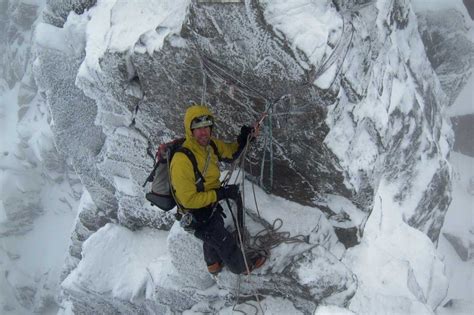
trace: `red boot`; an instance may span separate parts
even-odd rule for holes
[[[247,271],[246,269],[243,273],[244,275],[248,275],[250,273],[254,270],[261,267],[266,261],[267,257],[262,255],[262,256],[259,255],[252,259],[251,258],[251,262],[249,266],[248,265],[249,270]]]
[[[208,272],[212,274],[213,275],[217,275],[220,271],[221,273],[222,267],[223,269],[223,264],[218,262],[215,263],[207,266],[208,270]]]

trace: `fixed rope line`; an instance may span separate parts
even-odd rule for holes
[[[206,71],[205,73],[204,69],[204,66],[201,59],[201,71],[203,75],[203,88],[201,100],[201,103],[203,106],[206,102],[207,83]]]
[[[285,99],[290,94],[285,94],[272,101],[257,90],[247,85],[228,71],[220,63],[200,54],[203,70],[205,69],[220,79],[227,84],[231,83],[244,94],[251,97],[257,97],[265,100],[265,109],[263,114],[269,116],[268,127],[264,130],[268,130],[265,134],[265,140],[264,155],[262,159],[261,180],[262,188],[263,186],[263,169],[265,161],[265,151],[268,147],[270,162],[270,183],[272,188],[273,182],[273,161],[272,124],[271,117],[274,105]],[[239,239],[245,259],[247,246],[253,252],[263,252],[268,253],[270,249],[275,247],[282,243],[304,242],[303,236],[299,235],[291,238],[289,232],[277,232],[283,224],[282,219],[277,218],[269,228],[265,228],[261,231],[257,233],[257,240],[250,245],[244,235],[245,231],[241,231],[237,223],[237,230]],[[240,164],[239,172],[237,176],[236,181],[241,177],[242,187],[244,182],[244,176],[240,176],[240,171],[245,169],[245,158],[247,154],[251,136],[249,135],[247,142],[238,158],[232,164],[231,168],[222,181],[223,185],[228,184],[236,168]],[[253,188],[254,199],[259,218],[261,218],[259,211],[254,186]],[[242,192],[242,200],[245,200],[244,189]],[[246,260],[245,262],[248,269],[248,265]],[[261,120],[265,119],[264,115]]]
[[[267,97],[259,91],[248,85],[236,77],[227,70],[225,66],[214,60],[204,55],[201,55],[201,59],[205,68],[222,79],[226,83],[230,82],[245,93],[244,94],[248,95],[248,96],[261,98],[267,101]]]
[[[265,256],[268,260],[270,250],[283,243],[301,243],[306,242],[303,235],[299,235],[292,237],[289,232],[281,232],[277,231],[283,226],[283,220],[279,218],[275,219],[272,225],[265,227],[254,236],[252,243],[249,237],[245,237],[248,233],[245,227],[244,219],[245,217],[245,194],[244,183],[245,176],[240,176],[240,172],[245,169],[245,158],[247,155],[252,135],[249,135],[247,139],[246,144],[238,158],[233,162],[230,169],[224,177],[222,181],[222,185],[227,185],[230,181],[234,172],[238,164],[239,167],[235,182],[236,184],[240,177],[242,190],[241,195],[242,226],[237,221],[236,227],[238,239],[243,257],[248,276],[250,273],[249,263],[246,257],[250,254],[258,253]],[[287,96],[285,95],[273,102],[267,102],[264,114],[260,121],[263,121],[267,114],[270,118],[268,135],[270,138],[270,146],[273,146],[271,140],[272,136],[271,121],[271,117],[272,107]],[[245,313],[235,308],[241,296],[240,289],[241,277],[238,278],[237,297],[233,309],[235,311]],[[254,183],[252,183],[253,195],[258,217],[262,220],[258,206],[255,190]],[[263,315],[263,310],[258,293],[249,296],[254,296]],[[273,182],[273,164],[271,164],[271,177]],[[273,162],[273,152],[270,150],[271,163]],[[228,203],[229,210],[232,215],[232,209]]]
[[[279,231],[283,224],[283,220],[280,218],[276,218],[270,226],[266,227],[253,236],[253,242],[242,242],[240,247],[245,248],[243,253],[248,252],[246,253],[264,252],[267,256],[271,249],[272,249],[283,243],[308,243],[305,239],[304,235],[291,236],[289,232],[281,232]],[[239,158],[240,167],[239,171],[245,167],[245,155],[247,154],[250,141],[250,139],[248,139],[247,143],[242,152]],[[255,191],[254,185],[252,182],[253,195],[257,213],[259,218],[261,218]],[[236,228],[239,235],[239,240],[243,240],[247,241],[251,239],[244,236],[245,231],[241,231],[239,227]],[[242,193],[243,207],[245,204],[245,189],[242,189]],[[239,176],[236,181],[240,178],[242,187],[244,186],[244,176]]]
[[[270,174],[269,175],[269,181],[270,191],[272,190],[273,186],[273,169],[274,171],[273,162],[273,136],[272,132],[273,128],[272,121],[272,116],[273,108],[270,108],[268,112],[268,121],[267,119],[268,125],[268,137],[270,140],[268,149],[269,149],[270,166],[269,169]]]

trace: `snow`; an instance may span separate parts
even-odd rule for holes
[[[439,10],[455,9],[461,12],[467,11],[464,5],[463,0],[448,0],[450,1],[442,0],[412,0],[412,5],[415,11]]]
[[[449,214],[445,219],[443,230],[443,232],[448,232],[460,234],[464,240],[469,240],[469,230],[474,227],[474,217],[473,213],[474,197],[473,184],[472,182],[474,178],[474,158],[458,153],[452,151],[450,159],[454,169],[453,190],[453,200],[450,205]]]
[[[465,86],[457,97],[455,101],[452,106],[448,110],[448,115],[452,117],[465,115],[470,114],[474,114],[474,71],[468,80]]]
[[[10,152],[14,150],[19,141],[16,132],[16,126],[18,122],[17,114],[18,106],[16,99],[18,93],[19,83],[13,89],[6,91],[1,95],[0,102],[0,132],[2,136],[0,144],[1,154],[8,156]],[[6,163],[4,156],[0,160],[0,166],[4,167],[3,163]],[[8,161],[12,159],[7,157]]]
[[[95,6],[91,8],[83,18],[88,20],[86,35],[87,39],[86,52],[86,57],[78,74],[87,77],[89,71],[100,71],[100,60],[106,51],[113,52],[127,52],[134,48],[137,43],[142,49],[150,54],[161,48],[166,37],[180,32],[190,0],[167,0],[161,1],[157,0],[141,1],[139,6],[135,1],[117,0],[99,0]]]
[[[76,284],[87,284],[87,288],[101,294],[109,294],[120,299],[131,301],[141,296],[149,288],[154,287],[148,284],[152,279],[147,268],[154,262],[167,259],[166,239],[169,232],[152,229],[145,229],[133,232],[122,226],[111,224],[107,224],[86,240],[83,245],[83,258],[78,265],[64,281],[61,285],[70,290],[76,290]]]
[[[444,256],[447,269],[447,273],[450,280],[450,285],[445,303],[451,299],[457,299],[469,301],[474,301],[474,279],[473,275],[474,267],[474,260],[463,261],[450,243],[446,239],[443,234],[448,233],[457,236],[463,241],[466,248],[469,248],[469,242],[474,242],[474,238],[473,234],[474,228],[474,196],[473,192],[469,192],[472,185],[470,182],[474,177],[474,158],[453,152],[450,159],[454,169],[453,190],[453,199],[448,210],[442,230],[438,248],[438,252]]]
[[[329,228],[331,225],[321,211],[317,208],[300,205],[277,196],[267,194],[260,188],[246,181],[244,184],[244,201],[245,207],[257,213],[257,208],[259,215],[269,222],[276,228],[280,228],[279,233],[284,231],[289,232],[291,236],[304,235],[310,235],[309,240],[311,244],[320,244],[329,250],[335,257],[340,257],[344,251],[344,246],[338,242],[334,232]],[[285,245],[275,248],[272,259],[279,257],[287,257],[293,248]],[[282,219],[282,225],[280,227],[277,220]],[[274,267],[278,271],[276,260]],[[319,235],[319,239],[315,239],[316,235]],[[259,231],[250,231],[255,234]],[[259,200],[256,204],[254,200]]]
[[[44,164],[51,163],[49,155],[55,150],[44,104],[34,98],[19,120],[18,115],[19,107],[17,103],[19,83],[13,89],[5,91],[0,100],[1,111],[0,124],[2,139],[0,146],[0,185],[2,193],[0,197],[0,226],[2,233],[1,240],[0,271],[4,276],[0,285],[1,304],[19,312],[23,309],[17,301],[20,290],[31,290],[33,307],[40,309],[45,306],[48,300],[53,301],[59,291],[59,279],[67,252],[73,222],[76,215],[77,203],[75,192],[67,181],[63,181],[61,169],[51,170],[47,174],[43,173]],[[17,226],[22,223],[26,226]]]
[[[444,265],[437,256],[434,246],[427,236],[404,223],[401,216],[402,211],[398,209],[399,205],[393,201],[394,189],[383,180],[378,187],[374,208],[365,226],[362,243],[348,250],[343,260],[358,277],[359,285],[357,293],[350,302],[349,309],[357,313],[366,314],[390,314],[395,313],[432,314],[427,305],[434,309],[442,302],[448,288],[448,280],[444,273]],[[402,244],[410,244],[410,246],[399,246]]]
[[[401,219],[399,206],[390,199],[394,194],[392,185],[382,182],[379,188],[373,212],[367,224],[363,242],[346,253],[344,261],[358,276],[361,287],[347,309],[329,305],[320,305],[314,314],[359,314],[406,313],[432,313],[423,305],[425,301],[433,308],[452,299],[462,300],[450,309],[438,308],[437,314],[468,314],[473,302],[473,261],[463,262],[447,240],[441,236],[437,253],[425,235],[407,226]],[[0,97],[0,132],[2,136],[0,147],[0,181],[2,185],[0,204],[0,225],[8,222],[8,212],[2,199],[18,191],[38,193],[43,214],[35,220],[30,233],[2,239],[0,259],[1,271],[10,275],[7,283],[0,283],[0,299],[15,300],[11,286],[44,286],[50,294],[59,292],[57,282],[68,247],[76,210],[93,203],[86,191],[79,205],[67,183],[41,182],[39,178],[23,181],[17,172],[30,165],[28,161],[45,162],[45,153],[54,148],[51,131],[44,117],[31,111],[26,114],[23,123],[18,121],[18,83],[13,89],[5,91]],[[126,52],[133,49],[151,54],[161,48],[166,37],[179,32],[190,0],[133,2],[122,0],[98,0],[97,5],[81,16],[71,13],[63,29],[46,24],[38,24],[35,35],[37,44],[67,53],[88,52],[81,71],[100,71],[100,61],[106,51]],[[155,280],[173,271],[166,243],[168,232],[148,229],[132,231],[118,225],[108,224],[95,233],[84,243],[83,252],[84,258],[63,283],[64,287],[75,290],[80,283],[98,292],[131,301],[144,295],[150,298]],[[326,42],[336,43],[341,36],[342,19],[328,1],[272,1],[261,1],[266,7],[265,16],[278,32],[288,37],[295,49],[304,51],[310,60],[299,60],[303,66],[320,65],[333,52]],[[458,235],[466,242],[472,239],[473,222],[472,207],[474,200],[468,190],[473,174],[474,159],[452,152],[451,159],[455,172],[453,199],[442,231]],[[284,218],[282,229],[294,235],[311,233],[316,220],[325,220],[317,208],[300,206],[278,197],[268,195],[257,188],[258,209],[271,222],[279,218]],[[358,132],[358,137],[350,149],[357,159],[351,166],[354,172],[376,162],[377,151],[368,133],[343,129],[331,134],[333,143],[340,143],[334,150],[341,156],[348,149],[341,144]],[[219,314],[231,314],[239,310],[249,313],[262,308],[265,314],[301,314],[287,299],[268,297],[260,302],[251,302],[220,310]],[[450,116],[473,114],[473,75],[450,110]],[[357,208],[339,196],[328,195],[327,203],[331,208],[344,210],[358,226],[364,217]],[[381,125],[387,123],[386,111],[372,106],[373,98],[354,110],[355,117],[370,117]],[[415,0],[412,5],[416,10],[460,8],[462,0]],[[411,103],[404,99],[414,97],[401,92],[409,88],[406,82],[394,81],[391,94],[386,95],[388,104]],[[334,78],[337,68],[333,65],[314,82],[320,88],[328,88]],[[134,187],[128,179],[114,176],[115,186],[123,193],[134,195]],[[437,165],[432,163],[413,185],[421,189],[426,186]],[[20,137],[28,139],[27,159],[17,159]],[[246,207],[254,210],[251,185],[245,183]],[[336,256],[341,257],[344,251],[340,243],[325,243]],[[280,247],[274,253],[282,256],[290,254],[290,247]],[[183,314],[199,314],[199,304]],[[303,270],[301,276],[310,282],[313,275]],[[72,306],[66,301],[64,313],[72,313]],[[186,44],[182,40],[171,41],[181,48]],[[444,256],[446,275],[439,257]]]
[[[444,0],[412,0],[412,6],[415,12],[432,11],[437,11],[448,10],[453,9],[461,13],[464,17],[465,25],[469,27],[470,31],[469,32],[471,39],[474,39],[474,22],[471,18],[467,9],[463,2],[465,1],[469,4],[470,0],[448,0],[450,1]]]
[[[74,212],[71,210],[65,210],[63,204],[62,206],[51,204],[51,207],[55,206],[55,210],[47,213],[36,220],[34,228],[25,235],[13,237],[4,240],[3,245],[13,251],[19,257],[15,262],[15,268],[18,268],[26,276],[24,285],[28,284],[31,279],[37,279],[46,275],[50,278],[48,282],[55,283],[59,278],[59,273],[61,270],[68,247],[69,237],[72,230],[72,224],[74,217]]]
[[[299,60],[302,66],[309,69],[310,65],[315,65],[317,69],[323,62],[324,57],[328,58],[333,50],[327,43],[334,44],[342,35],[342,28],[343,22],[341,17],[332,5],[331,1],[326,0],[324,1],[299,0],[290,1],[282,0],[264,0],[260,2],[265,6],[265,18],[273,27],[277,31],[283,36],[288,39],[295,51],[299,49],[304,52],[308,59],[308,63],[304,60]],[[330,74],[322,78],[317,82],[323,86],[327,86],[333,76],[335,69],[331,69]]]
[[[35,40],[37,44],[46,47],[67,53],[69,48],[65,45],[66,41],[64,37],[65,36],[63,28],[59,28],[47,23],[39,23],[36,29],[35,34]]]
[[[335,63],[332,65],[324,72],[319,76],[318,75],[317,79],[312,83],[322,89],[329,89],[331,85],[334,81],[337,73],[338,65]]]
[[[366,216],[363,212],[359,209],[349,200],[341,196],[329,194],[326,194],[324,198],[326,201],[320,203],[321,206],[325,206],[329,208],[334,212],[341,215],[346,214],[350,220],[345,222],[339,222],[336,220],[332,220],[331,223],[334,226],[345,228],[349,228],[353,226],[361,226]]]
[[[218,315],[230,315],[238,313],[249,314],[257,314],[274,315],[287,314],[298,315],[303,314],[295,308],[291,302],[281,298],[277,298],[270,297],[263,299],[259,304],[258,302],[250,301],[244,304],[237,304],[234,308],[229,307],[219,311]],[[183,315],[189,315],[194,313],[183,312]],[[257,311],[264,311],[261,313]]]
[[[121,177],[117,176],[113,176],[113,178],[115,186],[118,190],[119,191],[125,194],[133,196],[135,193],[134,188],[133,190],[134,185],[133,181],[128,178]]]
[[[347,309],[336,306],[330,305],[322,305],[317,307],[315,314],[313,315],[354,315],[355,313]]]
[[[3,200],[0,200],[0,224],[2,223],[6,223],[8,219],[6,214]]]

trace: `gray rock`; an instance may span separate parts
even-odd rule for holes
[[[465,240],[460,237],[461,236],[454,235],[450,233],[444,232],[443,235],[449,242],[455,250],[457,254],[458,254],[462,261],[466,261],[471,260],[474,256],[474,243],[471,238],[471,240]]]
[[[468,31],[465,20],[462,14],[453,9],[448,10],[432,10],[418,13],[419,28],[426,50],[429,59],[440,80],[443,89],[449,97],[449,104],[452,105],[456,97],[469,78],[474,64],[474,42],[469,38]]]
[[[224,267],[223,271],[215,278],[218,287],[229,292],[234,300],[244,301],[248,298],[252,299],[255,294],[281,297],[291,300],[297,308],[307,314],[313,313],[316,307],[322,302],[344,306],[354,294],[357,287],[357,280],[350,270],[342,264],[330,250],[336,250],[328,239],[336,240],[336,236],[333,231],[329,236],[325,236],[329,222],[324,220],[319,228],[310,235],[305,236],[311,243],[281,244],[272,253],[268,260],[261,268],[254,271],[248,277],[234,275]],[[188,294],[193,304],[202,299],[197,293],[213,285],[213,280],[208,273],[202,257],[202,243],[192,235],[175,224],[170,232],[168,240],[168,247],[172,260],[173,265],[181,276],[182,280],[192,284],[193,289]],[[260,224],[252,220],[246,220],[246,225],[252,235],[263,228]],[[167,289],[157,286],[157,298],[163,302],[161,292]],[[174,292],[171,306],[176,305],[176,299],[182,292]],[[218,297],[206,296],[204,301],[209,302]],[[168,288],[168,294],[172,294]]]

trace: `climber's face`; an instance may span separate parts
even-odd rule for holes
[[[199,145],[203,146],[207,146],[209,144],[211,135],[211,129],[209,126],[205,126],[207,127],[204,127],[192,129],[192,134],[194,138],[195,138]]]

